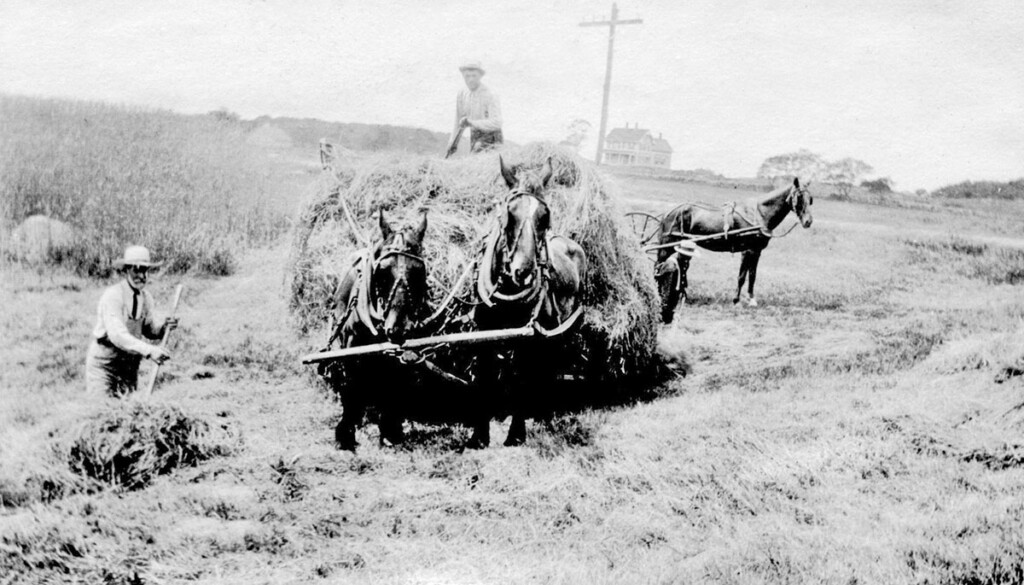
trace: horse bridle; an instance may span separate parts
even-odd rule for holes
[[[797,199],[801,196],[805,197],[808,202],[810,201],[810,197],[805,186],[800,186],[792,185],[787,201],[793,211],[797,214],[798,218],[803,219],[802,215],[806,210],[810,203],[799,210],[797,207]]]
[[[372,317],[379,322],[383,320],[385,315],[390,309],[396,295],[400,289],[408,289],[409,285],[404,275],[394,282],[383,307],[378,306],[374,298],[372,287],[373,275],[384,260],[391,257],[400,256],[416,261],[425,267],[426,263],[422,256],[407,251],[402,247],[405,243],[404,235],[398,234],[401,239],[401,246],[393,242],[382,247],[379,254],[370,264],[367,277],[369,286],[369,310]]]
[[[511,295],[494,291],[494,296],[503,301],[517,301],[528,297],[532,298],[543,285],[548,266],[548,253],[546,239],[539,237],[537,230],[533,230],[534,243],[537,249],[536,267],[532,286]],[[505,241],[504,270],[511,261],[512,254],[518,246],[521,240],[525,225],[520,225],[512,241],[502,235]],[[515,190],[510,193],[505,202],[506,213],[510,204],[521,197],[533,197],[541,207],[550,213],[550,209],[547,203],[539,196],[531,192],[520,190]]]

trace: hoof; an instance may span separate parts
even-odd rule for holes
[[[474,436],[470,440],[466,442],[465,447],[466,449],[477,450],[482,450],[487,448],[489,444],[489,440],[479,438]]]
[[[355,438],[355,429],[346,429],[339,425],[335,428],[335,437],[336,443],[339,449],[349,451],[354,453],[358,444]]]
[[[404,434],[400,435],[392,435],[386,436],[382,435],[379,440],[380,447],[390,447],[394,448],[402,446],[405,442],[405,438]]]
[[[751,307],[756,307],[758,306],[758,302],[755,298],[751,297],[748,301],[748,306]]]
[[[738,296],[734,298],[732,302],[734,303],[732,304],[738,304],[740,300],[740,296],[739,298]]]
[[[512,447],[521,445],[525,442],[526,436],[526,429],[525,420],[517,416],[514,416],[505,441],[503,446]]]
[[[504,443],[504,447],[514,447],[522,445],[525,441],[525,437],[518,435],[514,436],[510,434],[506,439]]]
[[[402,445],[405,441],[406,437],[401,425],[400,424],[389,427],[379,427],[380,433],[379,442],[381,446],[389,446],[394,447]]]

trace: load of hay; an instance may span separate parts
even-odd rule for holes
[[[70,431],[62,450],[72,471],[106,485],[132,490],[146,487],[156,476],[168,473],[177,468],[191,466],[215,456],[227,454],[235,437],[228,429],[187,414],[175,406],[150,403],[131,402],[118,404],[112,408],[100,411]]]
[[[405,155],[367,160],[323,174],[309,196],[295,231],[291,261],[290,308],[301,333],[323,336],[330,323],[334,288],[347,266],[349,255],[361,246],[346,217],[340,201],[344,198],[366,238],[378,238],[375,215],[381,209],[394,224],[412,223],[421,209],[429,210],[429,225],[423,248],[432,282],[431,301],[436,305],[455,283],[467,264],[472,262],[509,190],[500,177],[497,152],[450,160]],[[501,151],[501,155],[513,169],[540,169],[550,156],[554,172],[546,197],[552,213],[552,233],[568,236],[581,244],[588,256],[588,271],[584,284],[585,319],[575,341],[583,348],[578,356],[590,379],[617,380],[647,374],[655,354],[659,302],[650,264],[623,218],[613,186],[590,164],[571,151],[543,142]],[[461,295],[468,298],[473,293],[467,282]]]

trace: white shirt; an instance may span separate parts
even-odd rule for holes
[[[457,95],[455,125],[453,136],[458,132],[460,120],[465,117],[472,123],[471,127],[484,132],[494,132],[502,129],[502,118],[499,98],[485,84],[480,84],[476,90],[471,90],[467,87],[463,88]]]
[[[154,346],[142,339],[143,336],[155,339],[160,335],[163,325],[157,326],[152,309],[153,301],[149,291],[138,291],[131,287],[125,279],[119,283],[108,287],[101,296],[97,312],[97,324],[93,331],[93,337],[98,340],[105,337],[114,345],[124,351],[145,356],[153,350]]]

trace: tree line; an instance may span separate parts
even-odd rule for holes
[[[875,172],[871,165],[859,159],[847,157],[836,160],[827,160],[821,156],[806,149],[802,149],[797,151],[770,157],[763,162],[757,173],[758,178],[773,180],[780,178],[799,177],[808,181],[818,181],[831,185],[835,190],[835,194],[841,197],[848,197],[853,187],[858,184],[873,192],[879,193],[890,192],[893,184],[891,179],[884,177],[868,181],[863,179]]]

